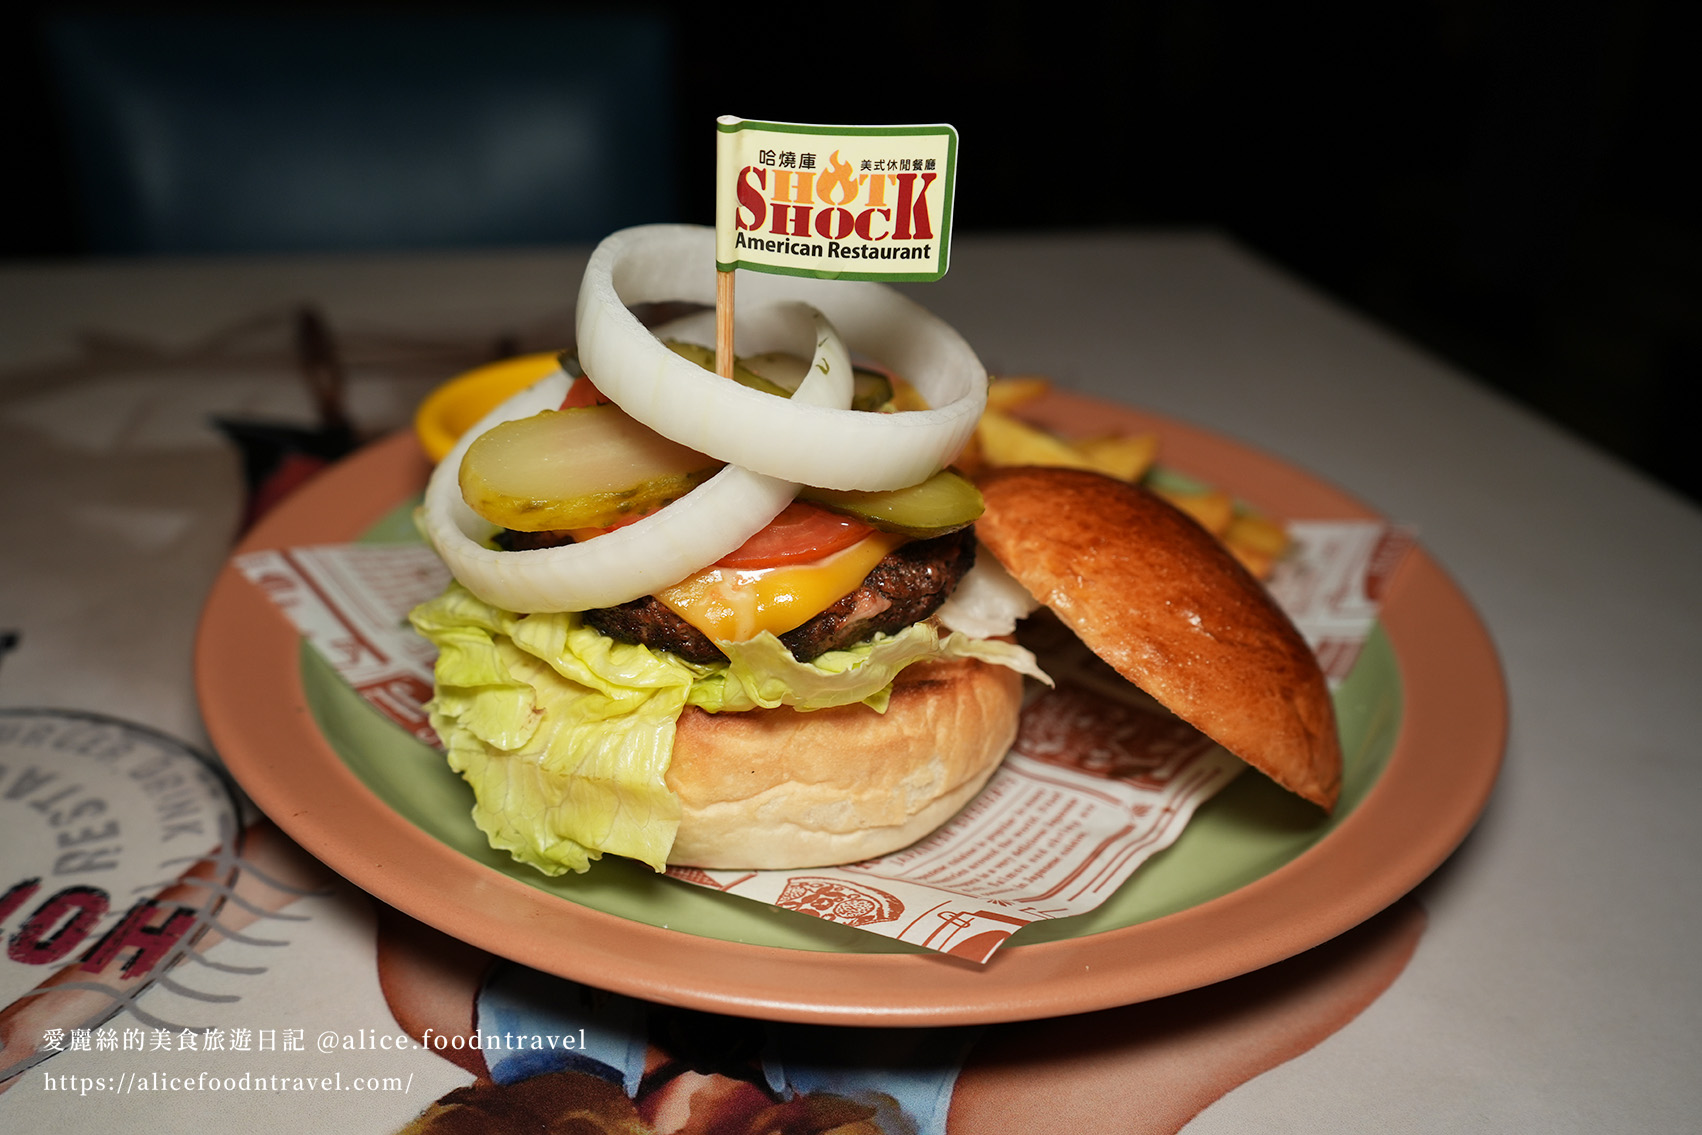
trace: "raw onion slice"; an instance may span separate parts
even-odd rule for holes
[[[910,486],[951,462],[973,431],[985,402],[986,373],[971,349],[951,328],[892,289],[875,283],[747,273],[739,278],[735,312],[781,300],[801,300],[820,310],[840,330],[850,351],[869,356],[912,382],[932,409],[895,414],[875,414],[772,397],[725,382],[680,358],[643,328],[628,306],[648,301],[715,302],[714,232],[701,226],[654,225],[621,230],[603,241],[591,256],[579,294],[576,323],[580,361],[601,390],[631,415],[670,439],[751,471],[824,488],[881,490]],[[749,353],[748,332],[743,346],[736,337],[735,350]]]
[[[642,520],[591,540],[561,547],[508,552],[484,545],[497,528],[474,512],[461,497],[458,474],[467,449],[477,437],[498,424],[559,406],[571,380],[560,371],[501,404],[467,432],[431,474],[422,513],[422,529],[456,579],[479,599],[506,610],[529,613],[584,610],[617,605],[673,585],[739,547],[790,503],[798,485],[730,465],[688,494]],[[842,340],[820,313],[795,304],[775,314],[797,322],[807,312],[816,346],[809,374],[792,397],[805,403],[849,406],[852,394],[852,368]]]
[[[936,613],[938,620],[950,630],[979,638],[987,638],[1015,634],[1016,624],[1041,606],[1014,577],[989,553],[982,549],[974,565]]]

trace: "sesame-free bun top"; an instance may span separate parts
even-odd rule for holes
[[[1269,594],[1216,539],[1189,517],[1147,489],[1091,472],[1060,468],[1012,467],[989,470],[977,478],[987,509],[975,526],[981,542],[1034,597],[1052,611],[1118,673],[1278,784],[1329,810],[1340,793],[1341,755],[1331,696],[1314,654]]]

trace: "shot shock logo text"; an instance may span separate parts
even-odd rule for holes
[[[717,258],[723,270],[737,267],[784,273],[859,279],[930,280],[943,274],[947,266],[956,134],[948,127],[816,127],[723,120]]]

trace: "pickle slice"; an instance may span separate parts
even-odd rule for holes
[[[744,361],[736,359],[732,379],[744,386],[783,398],[789,398],[802,377],[802,369],[808,363],[799,362],[799,378],[789,386],[780,385],[749,368]],[[714,348],[672,340],[666,340],[665,345],[682,357],[711,372],[716,370]]]
[[[894,407],[895,396],[893,383],[883,374],[860,368],[853,368],[853,394],[852,409],[873,412],[880,412]]]
[[[733,379],[744,386],[789,399],[802,382],[809,364],[806,358],[786,352],[768,352],[735,360]],[[887,376],[867,369],[854,368],[852,410],[875,412],[895,408],[895,386]],[[715,371],[714,349],[705,346],[669,340],[664,343],[677,354],[710,371]]]
[[[523,531],[546,531],[607,526],[650,510],[689,491],[721,467],[714,459],[662,437],[611,403],[563,410],[551,410],[498,425],[470,444],[458,474],[463,499],[477,514],[502,527]]]
[[[837,512],[857,518],[880,530],[920,538],[941,535],[968,525],[980,516],[984,507],[980,492],[968,479],[951,470],[942,470],[922,482],[905,488],[879,491],[838,490],[804,487],[799,496]]]
[[[771,352],[740,359],[737,365],[782,391],[785,396],[790,396],[802,382],[809,360],[788,352]],[[853,410],[878,412],[891,408],[894,401],[894,385],[884,374],[861,368],[853,368]]]

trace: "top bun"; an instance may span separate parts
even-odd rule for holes
[[[1331,696],[1314,654],[1262,585],[1198,523],[1146,489],[1095,473],[1063,468],[1011,467],[990,470],[977,478],[987,508],[975,527],[982,543],[1038,601],[1049,607],[1104,661],[1180,717],[1286,788],[1329,811],[1340,793],[1341,753]]]

